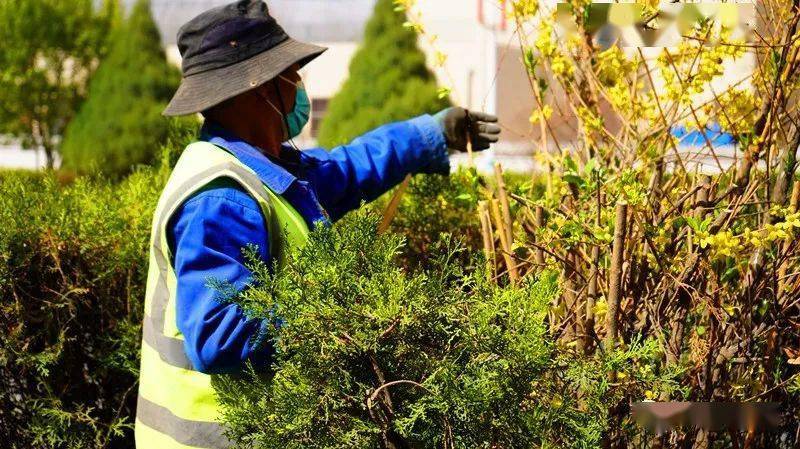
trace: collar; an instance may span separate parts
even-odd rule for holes
[[[241,162],[256,173],[264,184],[276,194],[281,195],[298,179],[283,167],[269,158],[256,147],[246,142],[216,123],[206,121],[200,132],[200,139],[221,147],[231,153]]]

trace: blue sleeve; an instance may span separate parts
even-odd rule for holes
[[[223,186],[205,190],[192,197],[181,206],[173,217],[168,228],[177,279],[177,326],[185,338],[185,351],[196,370],[206,373],[224,373],[240,369],[247,360],[262,366],[270,362],[271,348],[254,348],[253,338],[266,323],[258,320],[249,320],[238,305],[218,301],[220,293],[208,284],[209,279],[230,283],[239,291],[247,287],[252,274],[244,265],[242,249],[249,244],[257,245],[261,257],[268,261],[269,253],[269,240],[263,216],[256,200],[231,182],[232,186]]]
[[[334,221],[339,219],[346,213],[359,207],[362,201],[372,201],[402,181],[408,174],[425,173],[449,174],[450,164],[443,134],[438,124],[430,115],[424,115],[407,121],[386,125],[357,138],[350,144],[337,147],[328,152],[323,149],[313,149],[303,152],[317,161],[306,172],[315,187],[318,199]]]

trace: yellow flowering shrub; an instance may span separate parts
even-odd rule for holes
[[[563,351],[578,359],[602,360],[642,339],[658,346],[660,362],[643,370],[618,366],[605,372],[623,404],[644,400],[721,400],[738,402],[771,396],[791,406],[792,416],[800,416],[800,376],[786,364],[780,348],[800,348],[800,339],[792,326],[800,316],[800,195],[798,166],[800,135],[800,22],[789,1],[767,0],[756,3],[757,33],[730,26],[738,20],[729,8],[719,19],[710,12],[720,8],[692,3],[673,5],[683,22],[675,24],[683,39],[662,48],[637,48],[624,39],[630,37],[602,21],[610,6],[582,0],[567,1],[556,12],[552,3],[517,1],[508,2],[509,17],[516,21],[512,29],[530,79],[534,105],[529,117],[534,160],[545,173],[536,176],[543,188],[504,192],[490,183],[483,191],[487,204],[508,202],[511,242],[502,243],[505,217],[483,217],[485,252],[495,282],[515,284],[549,271],[558,271],[562,292],[550,309],[550,331]],[[642,19],[632,26],[644,42],[665,30],[672,12],[661,14],[659,1],[640,0]],[[610,411],[605,444],[610,447],[641,440],[625,413]],[[654,372],[681,371],[672,390],[665,386],[636,390],[631,387]],[[670,443],[696,447],[689,433]],[[727,447],[718,439],[707,446]]]

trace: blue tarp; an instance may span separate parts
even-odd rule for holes
[[[696,129],[688,130],[683,126],[675,126],[672,130],[672,135],[680,140],[680,146],[706,146],[706,140],[703,136],[704,133],[710,142],[715,147],[719,146],[734,145],[736,142],[735,138],[729,133],[723,132],[719,124],[708,124],[704,132]]]

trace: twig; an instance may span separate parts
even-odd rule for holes
[[[406,190],[411,180],[411,175],[407,175],[406,177],[394,193],[384,213],[383,218],[378,228],[378,232],[382,233],[386,232],[397,213],[399,205]]]

